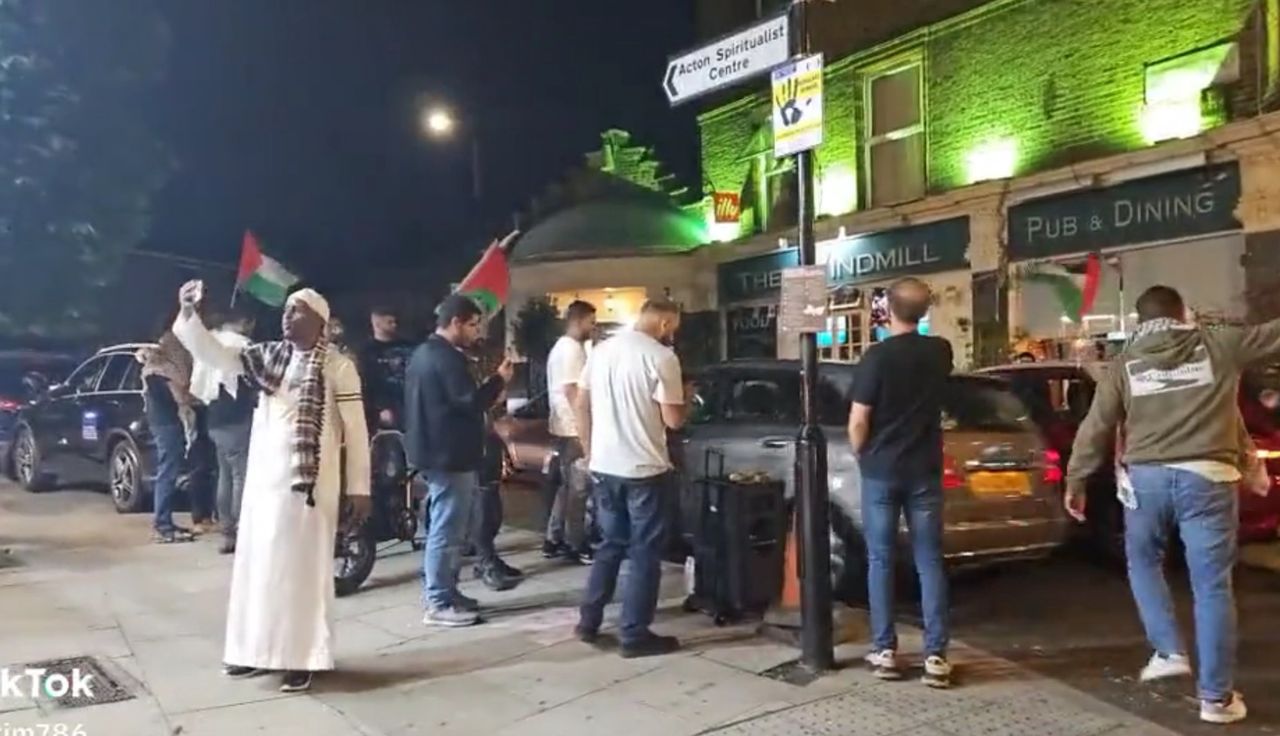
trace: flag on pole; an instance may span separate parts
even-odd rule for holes
[[[499,311],[505,306],[508,297],[510,278],[506,250],[517,234],[514,232],[501,242],[495,241],[486,249],[479,261],[457,287],[456,291],[475,300],[487,314],[493,314]]]
[[[1093,253],[1088,255],[1082,274],[1078,265],[1072,267],[1054,263],[1037,266],[1023,277],[1026,281],[1044,284],[1052,288],[1058,300],[1064,316],[1079,324],[1083,321],[1084,316],[1092,312],[1098,295],[1102,274],[1102,262],[1099,254]]]
[[[300,279],[273,259],[264,255],[257,238],[252,232],[247,230],[244,235],[241,255],[236,284],[236,291],[244,291],[270,306],[279,307],[285,303],[289,289]]]

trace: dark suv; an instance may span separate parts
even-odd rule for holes
[[[18,414],[12,453],[15,478],[30,491],[41,491],[57,484],[106,486],[119,513],[142,511],[148,503],[155,465],[154,445],[145,418],[141,366],[133,356],[147,344],[123,344],[102,349],[75,369],[64,383],[42,388],[38,397]]]

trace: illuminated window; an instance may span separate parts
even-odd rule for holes
[[[1195,136],[1206,128],[1224,121],[1205,118],[1202,95],[1208,88],[1237,81],[1239,77],[1238,49],[1236,43],[1224,43],[1147,65],[1145,72],[1145,97],[1140,120],[1143,137],[1149,143]]]
[[[922,64],[917,61],[867,78],[866,86],[867,122],[866,155],[871,206],[879,206],[918,199],[925,194],[925,153],[924,120],[922,112]]]

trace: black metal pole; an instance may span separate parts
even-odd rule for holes
[[[815,334],[806,333],[801,336],[802,408],[802,424],[795,448],[795,486],[798,503],[800,540],[799,575],[801,586],[801,662],[812,671],[830,670],[834,665],[832,598],[830,571],[829,503],[826,439],[818,421],[818,354]],[[806,150],[795,155],[799,210],[798,243],[801,266],[815,265],[817,261],[813,230],[815,214],[813,164],[812,151]],[[806,0],[795,0],[792,5],[792,45],[793,58],[809,53]]]

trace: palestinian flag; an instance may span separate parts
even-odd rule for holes
[[[478,262],[458,286],[456,292],[470,297],[476,301],[487,314],[493,314],[499,311],[505,306],[508,296],[510,277],[504,243],[493,242],[486,250]]]
[[[1101,279],[1101,257],[1095,253],[1088,256],[1081,274],[1079,267],[1073,268],[1060,264],[1049,264],[1036,267],[1023,277],[1028,282],[1045,284],[1053,288],[1064,315],[1077,324],[1083,322],[1083,317],[1091,312],[1095,303]]]
[[[244,236],[240,261],[236,283],[236,291],[244,291],[270,306],[279,307],[284,304],[290,288],[298,282],[299,278],[286,269],[278,262],[264,255],[257,238],[251,231],[246,231]]]

